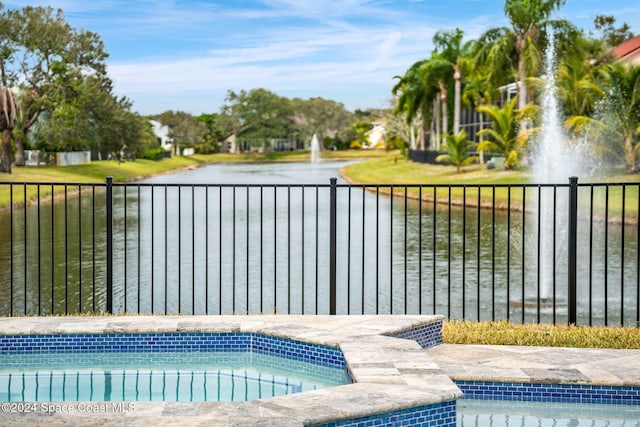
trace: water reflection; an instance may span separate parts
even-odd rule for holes
[[[214,165],[150,179],[138,186],[114,185],[114,311],[153,313],[328,313],[329,276],[329,178],[337,176],[344,162]],[[394,199],[384,194],[390,187],[347,187],[340,180],[337,192],[337,275],[339,313],[437,313],[456,318],[482,319],[507,318],[516,321],[566,322],[567,267],[565,246],[557,243],[551,291],[544,294],[538,259],[537,221],[528,212],[456,207],[403,197],[404,187],[393,187]],[[7,267],[0,272],[0,309],[3,315],[105,310],[105,197],[103,187],[85,187],[82,192],[52,203],[21,209],[19,194],[13,212],[0,213],[0,262]],[[637,227],[585,220],[579,223],[578,321],[621,323],[624,302],[626,323],[634,323],[638,288]],[[439,187],[434,197],[445,200],[452,189]],[[512,189],[515,208],[522,198],[522,188]],[[434,187],[423,187],[423,196],[433,198]],[[527,188],[527,202],[536,203],[533,189]],[[492,191],[484,188],[480,197],[491,201]],[[556,231],[560,243],[562,232]]]

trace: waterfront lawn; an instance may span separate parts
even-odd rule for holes
[[[578,326],[572,325],[529,324],[523,325],[510,323],[506,321],[484,322],[457,321],[452,320],[443,323],[443,342],[451,344],[511,345],[520,346],[564,347],[587,348],[632,349],[640,349],[640,324],[633,327]]]
[[[12,199],[8,186],[1,185],[7,183],[68,183],[81,184],[104,183],[107,176],[112,176],[115,182],[125,182],[138,181],[151,176],[170,173],[176,171],[208,164],[233,163],[257,163],[278,161],[279,162],[308,162],[310,158],[309,151],[290,151],[292,152],[256,153],[243,153],[239,154],[223,153],[205,155],[199,154],[191,156],[175,156],[157,161],[142,159],[131,161],[119,162],[115,160],[93,162],[89,164],[60,167],[56,166],[22,167],[12,167],[12,174],[0,174],[0,209],[8,207],[11,199],[16,204],[22,204],[25,200],[25,186],[15,186]],[[348,150],[344,151],[323,151],[321,155],[322,159],[341,160],[349,160],[384,157],[389,154],[383,151],[365,150]],[[26,187],[26,201],[33,201],[38,196],[38,189],[35,185]],[[51,194],[51,187],[45,186],[40,188],[40,197],[45,197]],[[54,186],[54,193],[60,193],[64,191],[64,186]]]
[[[131,181],[158,174],[166,173],[188,167],[194,167],[204,162],[200,159],[188,157],[175,157],[159,161],[153,161],[141,159],[127,162],[107,161],[93,162],[89,164],[60,167],[54,166],[26,167],[14,167],[11,174],[0,174],[0,207],[8,207],[12,198],[14,204],[21,204],[25,202],[25,196],[28,202],[35,199],[38,195],[38,187],[34,185],[20,186],[13,187],[13,199],[5,183],[63,183],[83,184],[104,183],[107,176],[112,176],[116,182],[122,182]],[[40,198],[45,198],[51,194],[52,186],[40,186]],[[64,192],[64,186],[53,186],[55,194]],[[76,191],[72,186],[67,188],[68,191]]]
[[[532,188],[516,187],[523,184],[533,184],[530,170],[526,168],[510,171],[499,169],[487,169],[486,165],[472,165],[464,168],[464,173],[457,174],[455,166],[422,164],[409,161],[396,154],[392,153],[384,157],[346,166],[342,171],[343,177],[352,183],[389,185],[412,184],[445,186],[437,189],[436,197],[440,203],[448,203],[450,191],[453,205],[461,205],[466,194],[466,206],[477,206],[479,198],[482,206],[490,207],[494,199],[496,208],[519,211],[523,209],[523,197],[527,203],[532,201],[538,189]],[[603,218],[607,208],[609,219],[619,223],[622,210],[622,187],[614,184],[629,183],[640,183],[640,174],[626,174],[623,168],[603,168],[598,170],[590,177],[580,177],[579,183],[607,183],[611,185],[608,190],[608,207],[605,196],[607,189],[603,186],[595,186],[593,201],[594,217]],[[626,189],[624,200],[625,221],[637,221],[640,186]],[[580,187],[579,210],[585,214],[590,211],[590,187]],[[434,189],[424,187],[422,193],[423,200],[432,201],[434,197]],[[410,198],[419,198],[419,188],[408,188],[407,193]],[[478,198],[478,185],[495,185],[495,195],[490,187],[483,188]],[[401,188],[394,188],[394,195],[403,196],[405,191]],[[509,190],[502,185],[517,185]],[[388,188],[381,187],[381,193],[388,192]],[[567,181],[559,184],[568,184],[568,176]]]

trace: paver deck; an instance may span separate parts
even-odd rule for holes
[[[296,426],[328,420],[332,416],[357,416],[374,406],[388,411],[410,402],[420,405],[439,401],[458,398],[462,395],[452,381],[543,382],[562,384],[590,384],[620,386],[640,386],[640,350],[604,350],[561,348],[467,345],[441,345],[424,350],[414,342],[386,336],[433,321],[433,316],[121,316],[90,317],[0,318],[0,334],[131,332],[161,331],[166,332],[221,331],[263,333],[341,347],[358,383],[278,398],[238,403],[135,402],[135,411],[126,413],[93,414],[81,413],[0,413],[0,425],[141,425],[196,425],[219,426],[233,425]]]
[[[106,413],[89,413],[83,403],[62,402],[59,410],[43,411],[43,404],[36,411],[8,412],[0,413],[0,425],[43,425],[160,426],[164,425],[179,426],[299,426],[320,424],[340,419],[350,419],[454,401],[463,394],[446,375],[438,372],[438,368],[416,341],[389,336],[440,322],[442,316],[263,316],[128,316],[0,318],[0,335],[162,332],[250,332],[339,347],[344,355],[356,383],[306,392],[245,402],[134,402],[133,410],[116,411],[111,410]]]
[[[547,347],[533,347],[443,344],[425,351],[440,368],[442,373],[457,381],[485,381],[539,383],[607,385],[614,386],[640,386],[640,350],[598,349],[590,349]]]

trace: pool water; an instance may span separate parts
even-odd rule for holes
[[[457,427],[542,427],[546,426],[563,427],[640,427],[640,405],[593,404],[549,402],[538,402],[468,399],[459,399],[457,403]]]
[[[8,402],[95,401],[186,401],[191,402],[214,401],[245,401],[294,393],[346,384],[350,382],[345,370],[302,361],[281,358],[276,356],[248,351],[234,352],[190,352],[169,352],[85,353],[17,354],[4,354],[0,365],[0,401]]]

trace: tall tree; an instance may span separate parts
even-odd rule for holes
[[[220,151],[220,142],[225,136],[225,132],[219,120],[219,114],[215,113],[210,114],[202,114],[195,119],[204,125],[204,127],[200,145],[196,149],[200,152],[206,154],[218,152]]]
[[[6,65],[12,61],[18,48],[16,40],[17,26],[16,24],[15,13],[10,11],[6,12],[2,11],[3,5],[0,3],[0,33],[0,129],[2,136],[2,143],[0,147],[0,172],[10,173],[12,161],[11,156],[11,146],[12,134],[18,114],[18,108],[15,95],[11,90],[11,85],[14,80],[14,72]]]
[[[409,124],[415,121],[422,122],[421,139],[423,143],[423,148],[426,148],[425,134],[428,123],[433,120],[432,125],[435,135],[431,135],[435,146],[431,148],[437,149],[440,143],[439,134],[447,134],[449,130],[449,92],[453,88],[454,96],[453,121],[454,133],[459,132],[462,97],[462,81],[464,73],[471,69],[472,65],[470,59],[473,42],[463,43],[463,31],[459,29],[448,31],[440,31],[435,34],[433,40],[435,48],[429,59],[419,61],[412,65],[402,77],[396,76],[398,81],[392,90],[393,94],[399,98],[395,108],[396,113],[405,115]]]
[[[600,31],[602,35],[602,39],[608,48],[612,48],[633,37],[633,35],[628,24],[624,23],[618,28],[615,27],[615,17],[611,15],[598,15],[594,20],[596,30]]]
[[[415,63],[407,70],[403,76],[394,76],[398,81],[392,89],[392,94],[397,97],[397,103],[394,112],[405,116],[406,120],[409,125],[417,124],[420,128],[420,132],[419,139],[422,149],[427,149],[427,144],[426,137],[427,127],[431,119],[434,107],[433,100],[438,92],[436,87],[425,79],[425,71],[428,66],[428,60],[422,60]]]
[[[26,6],[19,10],[2,11],[0,20],[12,22],[9,32],[3,35],[7,38],[2,44],[11,47],[0,56],[0,67],[6,71],[4,85],[20,87],[20,103],[22,117],[19,132],[14,132],[16,148],[15,165],[24,165],[23,151],[27,134],[44,111],[53,111],[60,100],[61,88],[71,85],[73,81],[91,75],[101,78],[106,78],[105,60],[107,56],[102,42],[97,34],[72,28],[65,19],[61,10],[54,11],[52,7],[38,7]]]
[[[454,93],[453,134],[456,135],[460,132],[460,119],[462,104],[462,81],[465,73],[469,72],[472,68],[471,54],[476,41],[470,41],[463,43],[464,32],[461,29],[457,28],[450,31],[440,31],[435,34],[433,38],[434,46],[434,53],[431,60],[432,63],[440,63],[441,65],[434,67],[444,74],[440,76],[440,84],[441,94],[445,90],[444,85],[449,85],[453,81]],[[447,132],[446,128],[443,132]]]
[[[2,172],[11,173],[11,160],[10,156],[11,150],[11,131],[13,130],[17,114],[17,108],[15,96],[11,90],[5,86],[0,86],[0,130],[2,137],[2,142],[0,156],[0,171]]]
[[[180,155],[180,147],[190,147],[201,143],[206,129],[205,123],[188,113],[183,111],[176,111],[168,110],[154,117],[164,125],[168,126],[170,130],[169,136],[173,139],[175,145],[176,155]]]
[[[64,94],[57,94],[58,102],[54,109],[43,114],[47,118],[40,123],[36,136],[38,148],[47,151],[60,151],[91,150],[100,157],[109,155],[114,158],[133,157],[144,149],[143,145],[147,139],[148,125],[136,114],[131,111],[131,103],[128,99],[114,96],[110,85],[104,85],[104,81],[90,75],[74,82],[73,86],[67,87]]]
[[[279,96],[268,90],[260,88],[247,91],[242,90],[238,93],[232,91],[228,92],[225,105],[223,107],[223,112],[233,116],[237,121],[239,127],[236,133],[249,145],[265,147],[266,142],[274,138],[285,138],[290,136],[292,132],[293,116],[290,100]]]
[[[345,138],[348,130],[354,120],[354,115],[346,109],[342,103],[317,97],[306,99],[295,98],[291,100],[291,108],[293,116],[293,129],[297,137],[305,141],[309,142],[315,133],[319,140],[323,141],[326,137],[341,140]]]
[[[476,51],[476,57],[481,67],[485,68],[488,74],[488,83],[495,89],[510,82],[505,79],[515,77],[518,88],[519,109],[523,109],[529,100],[527,88],[524,83],[527,77],[536,74],[542,59],[540,47],[541,38],[549,26],[555,34],[563,34],[574,33],[575,29],[571,23],[565,20],[551,20],[551,13],[565,5],[566,0],[505,0],[504,12],[512,27],[501,27],[489,29],[479,39]]]

